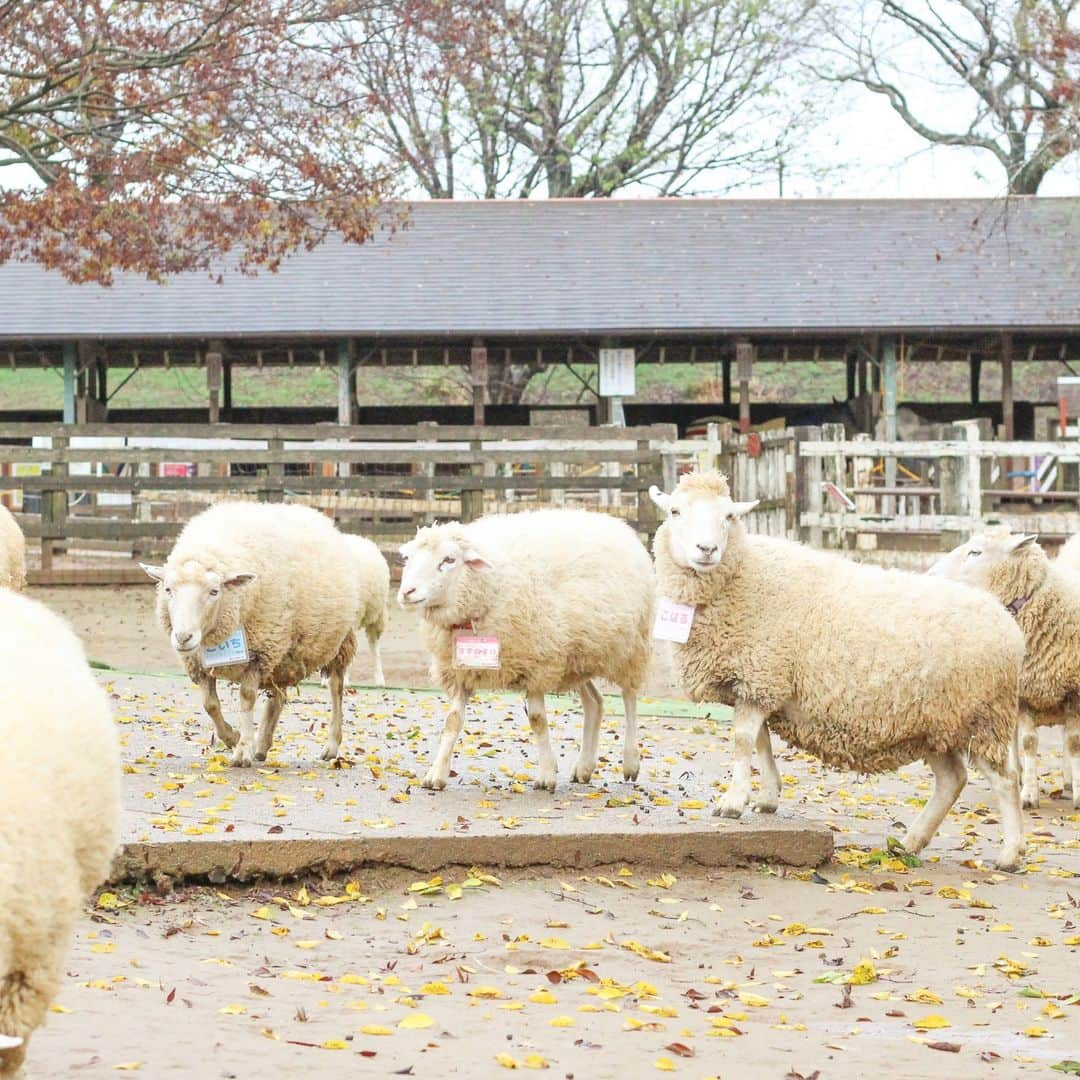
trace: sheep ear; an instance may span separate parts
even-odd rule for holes
[[[732,505],[732,512],[735,516],[740,517],[744,516],[752,511],[759,504],[760,500],[755,500],[747,502],[734,502]]]
[[[469,569],[479,571],[491,570],[491,564],[478,552],[472,547],[462,549],[462,558],[464,563]]]
[[[159,582],[164,581],[165,571],[163,566],[140,563],[141,569],[153,580]]]
[[[0,1033],[0,1051],[14,1049],[23,1045],[24,1041],[22,1037],[14,1036],[10,1036]]]
[[[241,572],[243,573],[234,574],[224,579],[223,584],[226,587],[232,588],[244,586],[254,582],[257,578],[256,574],[248,572]]]
[[[664,493],[657,485],[651,485],[648,492],[651,500],[658,507],[666,512],[670,509],[671,501],[671,495]]]
[[[1038,538],[1037,534],[1022,534],[1010,537],[1007,543],[1007,551],[1011,553],[1016,553],[1021,551],[1033,544]]]

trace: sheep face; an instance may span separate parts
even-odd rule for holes
[[[401,608],[428,611],[439,609],[453,610],[457,602],[463,576],[470,571],[489,569],[489,564],[477,551],[463,529],[445,526],[432,526],[418,530],[417,537],[399,548],[405,562],[397,598]]]
[[[728,496],[726,482],[720,477],[692,474],[683,479],[673,493],[667,495],[655,486],[650,488],[650,496],[655,504],[667,514],[666,528],[670,554],[676,565],[703,574],[710,574],[721,564],[727,546],[729,533],[736,521],[754,508],[758,502],[735,502]]]
[[[1012,534],[1006,529],[990,529],[972,536],[969,541],[940,557],[929,569],[929,574],[955,580],[970,586],[996,592],[994,585],[1000,569],[1010,560],[1017,557],[1036,541],[1037,536],[1029,534]]]
[[[222,573],[192,561],[176,566],[168,564],[164,566],[141,565],[145,572],[159,584],[159,607],[164,604],[172,647],[179,653],[191,653],[201,646],[205,636],[215,628],[224,603],[232,599],[232,592],[248,585],[257,578],[253,573]]]

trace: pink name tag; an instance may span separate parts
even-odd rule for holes
[[[454,666],[458,668],[479,669],[498,669],[500,665],[500,643],[497,637],[459,633],[454,636]]]
[[[664,597],[659,597],[653,629],[654,639],[679,643],[687,643],[696,611],[694,606],[677,602]]]

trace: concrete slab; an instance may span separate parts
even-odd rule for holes
[[[100,672],[118,713],[125,753],[123,852],[115,878],[150,875],[246,880],[259,875],[291,876],[380,864],[430,871],[453,865],[582,867],[641,859],[671,867],[692,863],[712,867],[767,861],[796,866],[817,866],[832,854],[832,832],[822,824],[797,819],[791,811],[733,822],[711,816],[715,780],[725,758],[718,751],[728,712],[647,699],[642,720],[643,764],[640,782],[628,783],[621,776],[621,718],[612,714],[605,722],[600,769],[591,786],[568,782],[580,735],[580,716],[567,699],[553,699],[550,710],[561,780],[555,795],[532,788],[536,757],[520,700],[513,695],[487,695],[471,708],[448,789],[432,793],[418,786],[441,729],[444,704],[439,694],[394,690],[358,689],[349,694],[342,761],[331,764],[319,760],[329,708],[325,689],[306,685],[285,711],[268,762],[253,769],[232,769],[226,754],[209,747],[210,725],[186,679]]]

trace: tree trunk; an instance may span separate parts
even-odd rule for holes
[[[490,404],[520,404],[525,391],[533,375],[543,370],[545,365],[535,361],[527,363],[513,363],[504,359],[495,361],[488,359],[488,400]]]

